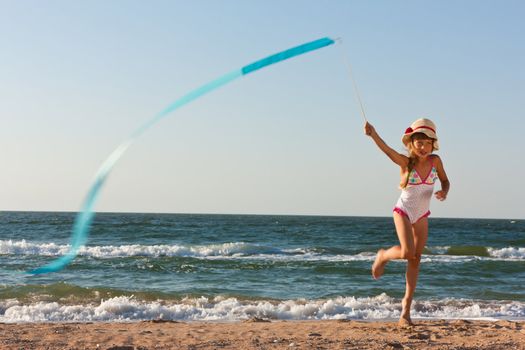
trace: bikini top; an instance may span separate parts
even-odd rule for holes
[[[409,175],[407,186],[412,185],[422,185],[420,184],[434,185],[436,181],[436,179],[438,179],[437,171],[433,163],[432,159],[429,159],[430,164],[431,162],[432,167],[427,176],[423,178],[417,171],[414,167],[411,171]]]

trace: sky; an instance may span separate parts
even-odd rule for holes
[[[94,209],[106,212],[142,212],[375,216],[390,216],[399,194],[399,168],[387,158],[363,132],[363,121],[350,79],[348,61],[352,67],[368,119],[391,147],[403,153],[401,134],[414,120],[424,116],[436,122],[441,156],[452,187],[446,202],[431,201],[433,217],[525,219],[523,175],[525,171],[523,144],[525,87],[525,3],[517,0],[371,1],[334,0],[240,1],[236,0],[154,1],[0,1],[0,211],[78,211],[99,166],[119,144],[135,130],[182,95],[207,82],[270,54],[322,37],[341,38],[343,42],[257,71],[181,108],[140,137],[116,165]]]

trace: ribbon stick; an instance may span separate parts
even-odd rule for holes
[[[70,248],[67,254],[43,266],[27,271],[30,274],[41,274],[59,271],[69,264],[77,255],[80,248],[87,242],[90,227],[95,216],[94,207],[101,190],[109,174],[117,162],[138,137],[161,120],[177,109],[224,85],[238,78],[279,62],[334,44],[334,40],[326,37],[291,48],[254,62],[232,72],[222,76],[190,92],[174,102],[139,128],[126,140],[117,147],[102,164],[95,175],[95,178],[82,205],[81,210],[77,215],[73,227]]]
[[[350,77],[354,89],[355,97],[360,108],[361,115],[365,122],[368,122],[365,111],[364,105],[362,101],[360,93],[358,88],[357,83],[354,77],[352,67],[350,63],[350,61],[346,52],[343,48],[343,45],[341,45],[341,53],[342,51],[344,61],[348,68],[349,77]],[[343,42],[342,38],[336,38],[335,40],[340,43],[343,44]]]

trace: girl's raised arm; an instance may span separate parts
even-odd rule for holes
[[[387,145],[381,138],[378,134],[373,126],[368,122],[366,122],[364,128],[365,134],[371,137],[379,148],[395,163],[404,168],[404,167],[408,166],[409,161],[408,157],[399,153]]]

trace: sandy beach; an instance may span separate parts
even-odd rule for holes
[[[154,321],[127,323],[46,323],[0,324],[0,349],[110,349],[114,350],[179,349],[365,349],[454,349],[458,350],[475,349],[525,349],[525,322],[502,321],[492,322],[487,321],[447,320],[419,321],[412,327],[399,327],[396,322],[330,321],[277,321],[269,322],[255,319],[246,322],[226,323],[197,322],[193,323]]]

